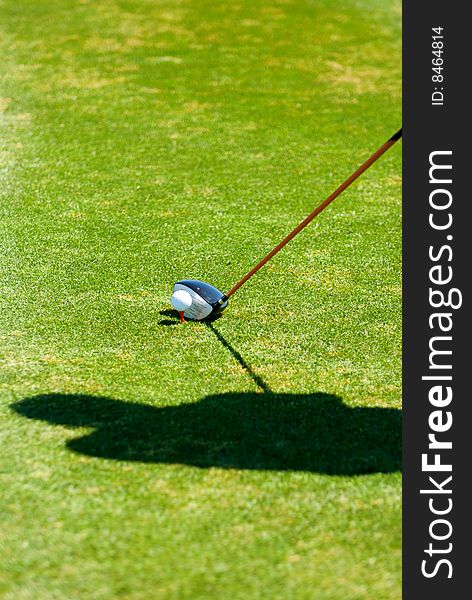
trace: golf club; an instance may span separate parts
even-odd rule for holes
[[[184,318],[192,320],[202,320],[223,310],[228,304],[228,299],[262,267],[274,256],[336,198],[401,138],[402,134],[402,128],[393,135],[333,192],[278,244],[240,280],[225,294],[210,284],[197,280],[180,280],[174,286],[171,302],[174,309],[178,311],[182,322]]]

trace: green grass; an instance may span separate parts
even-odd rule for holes
[[[397,0],[294,0],[217,2],[181,0],[0,0],[0,200],[1,453],[0,598],[7,600],[207,600],[322,600],[395,599],[400,597],[400,340],[401,298],[400,147],[395,147],[231,299],[224,316],[209,326],[199,322],[180,326],[168,311],[171,287],[178,278],[202,278],[225,291],[401,125],[400,4]]]

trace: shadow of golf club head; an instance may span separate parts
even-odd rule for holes
[[[162,310],[158,313],[163,316],[170,317],[169,319],[164,319],[159,321],[157,325],[164,326],[182,325],[177,311],[173,310]],[[222,313],[214,313],[200,321],[187,321],[187,323],[208,323],[215,322],[223,316]]]

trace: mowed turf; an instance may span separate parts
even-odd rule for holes
[[[225,291],[400,126],[400,3],[396,0],[293,0],[220,2],[181,0],[0,0],[0,155],[1,237],[1,446],[0,598],[7,600],[209,600],[319,600],[396,599],[400,597],[400,493],[401,145],[397,145],[233,297],[221,320],[180,326],[168,303],[173,283],[180,278],[201,278]]]

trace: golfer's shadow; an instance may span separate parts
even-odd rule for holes
[[[77,453],[100,458],[150,463],[183,464],[204,468],[211,467],[242,469],[307,471],[339,475],[350,475],[399,471],[401,467],[401,411],[391,408],[348,407],[338,397],[324,393],[300,394],[248,393],[226,393],[209,396],[195,403],[160,408],[150,405],[88,395],[49,394],[27,398],[12,405],[13,410],[25,417],[72,428],[89,428],[66,442],[67,448]]]

